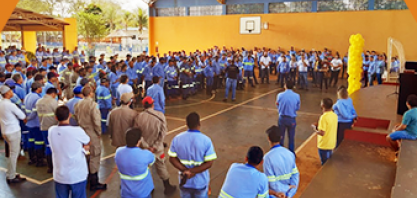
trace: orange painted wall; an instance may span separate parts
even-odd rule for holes
[[[321,50],[326,47],[345,55],[349,46],[349,36],[360,32],[365,39],[365,50],[387,51],[387,40],[390,36],[400,41],[403,45],[407,60],[417,61],[417,23],[409,10],[396,10],[394,11],[365,11],[343,12],[301,13],[275,14],[244,15],[206,16],[184,17],[150,17],[150,29],[154,28],[150,33],[151,53],[155,54],[156,43],[158,43],[159,53],[182,50],[188,51],[205,50],[213,45],[251,48],[256,47],[267,47],[275,49],[279,46],[283,49],[288,50],[290,46],[294,46],[298,49],[304,48],[308,50],[312,49]],[[239,35],[239,19],[244,16],[261,16],[261,22],[269,22],[269,30],[264,30],[258,35]]]

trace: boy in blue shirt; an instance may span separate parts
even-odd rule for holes
[[[212,166],[214,160],[218,158],[214,150],[214,147],[209,137],[200,132],[200,116],[194,112],[187,116],[186,120],[189,130],[179,134],[173,139],[168,154],[170,157],[169,161],[173,166],[181,172],[180,180],[180,194],[182,198],[208,198],[208,191],[210,178],[208,169]]]
[[[152,177],[150,173],[149,167],[152,166],[155,161],[155,157],[150,151],[142,149],[139,147],[141,143],[142,131],[138,128],[129,128],[126,133],[126,140],[127,146],[118,148],[115,155],[115,160],[119,173],[121,180],[121,197],[126,198],[152,198],[151,194],[154,188]]]
[[[395,126],[392,133],[387,136],[387,140],[391,145],[393,149],[397,152],[399,150],[400,146],[400,141],[404,139],[409,140],[417,140],[417,95],[412,94],[407,97],[407,99],[406,104],[409,110],[405,112],[403,116],[402,123]]]
[[[268,184],[268,180],[265,174],[256,169],[261,165],[263,157],[263,152],[261,148],[257,146],[252,146],[249,150],[246,157],[246,164],[233,163],[229,169],[224,182],[220,193],[219,198],[247,198],[251,197],[264,198],[268,197],[269,191]]]

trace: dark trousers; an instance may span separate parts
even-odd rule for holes
[[[170,97],[172,96],[177,95],[178,83],[177,81],[168,81],[167,84],[167,96]]]
[[[147,93],[147,89],[152,85],[152,81],[150,81],[146,80],[145,83],[145,96]]]
[[[270,74],[272,75],[274,72],[276,75],[276,63],[272,63],[270,66]]]
[[[214,78],[213,76],[213,81],[212,90],[216,91],[218,83],[219,78],[217,77],[219,76],[215,76]]]
[[[381,73],[377,73],[376,76],[378,84],[382,84],[382,74]]]
[[[206,92],[207,94],[211,94],[212,93],[212,89],[214,80],[213,77],[206,77]]]
[[[285,116],[279,116],[278,124],[281,136],[281,140],[280,145],[283,146],[284,146],[286,130],[288,133],[288,138],[289,142],[288,147],[290,151],[294,153],[294,149],[295,145],[294,140],[295,136],[296,120],[296,119],[291,117]]]
[[[29,132],[31,137],[33,137],[33,141],[35,150],[42,150],[44,147],[44,140],[42,134],[42,133],[39,127],[34,127],[32,128],[28,127]]]
[[[244,71],[244,78],[247,78],[248,84],[251,84],[249,85],[254,86],[252,79],[253,77],[253,71]]]
[[[284,82],[288,80],[287,77],[288,79],[287,75],[288,77],[288,73],[279,73],[279,81],[280,79],[281,88],[285,87],[284,86]]]
[[[327,91],[328,88],[327,79],[325,76],[324,72],[317,72],[317,78],[320,89],[322,89],[322,88],[323,82]]]
[[[352,125],[352,122],[344,123],[340,122],[338,123],[337,134],[337,143],[336,148],[341,144],[344,138],[345,130],[350,129]]]
[[[261,70],[261,82],[264,83],[265,78],[266,80],[266,82],[269,83],[269,68],[265,68]]]
[[[366,71],[364,71],[363,74],[364,87],[367,87],[368,85],[368,80],[369,82],[368,76],[368,72]]]
[[[296,69],[294,68],[295,69],[291,69],[289,75],[289,80],[290,80],[295,83],[296,83]]]
[[[45,155],[47,156],[52,155],[52,152],[49,144],[48,137],[48,131],[42,131],[42,135],[44,139],[45,147]]]
[[[346,63],[344,64],[343,65],[342,70],[342,74],[341,78],[344,79],[345,74],[347,67]]]
[[[318,149],[319,155],[321,160],[321,164],[324,165],[331,156],[333,152],[333,150],[326,150]]]
[[[259,84],[258,83],[256,76],[255,77],[255,72],[253,72],[252,71],[253,77],[255,84]]]
[[[336,86],[337,84],[340,71],[341,70],[337,71],[331,71],[331,76],[329,84],[330,87],[334,79],[334,85],[332,86]]]
[[[107,117],[110,110],[108,109],[100,109],[101,117],[101,124],[102,132],[103,134],[107,132]]]
[[[55,183],[55,190],[56,198],[69,198],[70,193],[71,194],[71,198],[85,198],[87,197],[86,192],[86,188],[87,182],[85,179],[85,181],[75,184],[61,184],[57,182],[53,182]]]

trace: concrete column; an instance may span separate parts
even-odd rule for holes
[[[36,31],[21,31],[22,37],[22,47],[24,47],[27,52],[30,52],[35,53],[37,46],[37,40]]]

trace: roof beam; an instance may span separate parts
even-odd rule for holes
[[[15,9],[12,14],[10,18],[15,19],[13,20],[20,19],[21,19],[30,23],[31,24],[37,24],[42,25],[49,28],[50,29],[59,30],[57,31],[61,30],[61,24],[54,22],[54,19],[48,19],[41,16],[43,15],[39,15],[32,13],[22,12],[19,10],[17,10]],[[8,21],[6,25],[7,26],[11,26],[13,25],[13,21]]]

